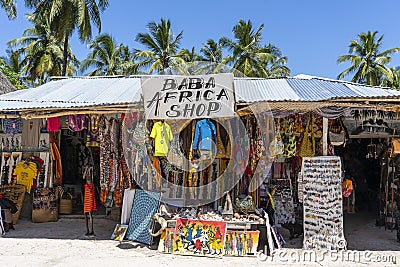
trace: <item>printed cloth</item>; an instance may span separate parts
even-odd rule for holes
[[[95,189],[94,184],[85,184],[84,187],[84,213],[96,211],[97,209],[95,197]]]
[[[68,125],[70,129],[71,130],[77,132],[86,129],[86,122],[85,115],[79,114],[75,115],[69,115],[68,118]]]
[[[149,232],[148,229],[151,219],[151,218],[157,211],[161,197],[161,193],[145,191],[146,190],[136,190],[133,203],[129,224],[126,236],[130,240],[150,245],[151,243],[152,237]]]
[[[10,119],[6,118],[7,119],[3,119],[3,129],[4,133],[12,135],[14,135],[22,132],[23,123],[21,118],[14,118]]]

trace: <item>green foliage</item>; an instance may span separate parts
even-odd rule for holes
[[[18,73],[14,72],[11,67],[7,64],[4,58],[0,58],[0,70],[7,78],[16,89],[23,89],[27,87],[20,81]]]
[[[0,0],[0,4],[1,8],[5,11],[9,19],[13,19],[17,16],[17,12],[15,0]]]
[[[12,40],[8,43],[11,48],[17,48],[16,52],[22,59],[21,65],[23,66],[20,73],[26,77],[26,82],[33,86],[42,84],[49,80],[50,76],[60,76],[62,72],[63,58],[63,43],[56,38],[50,22],[48,16],[40,16],[28,14],[26,15],[27,19],[33,23],[35,27],[25,30],[25,31],[22,37]],[[67,72],[70,76],[76,72],[76,67],[79,62],[72,53],[70,47],[68,47],[68,61]]]
[[[136,66],[133,61],[131,54],[128,47],[121,44],[117,44],[114,38],[113,38],[108,34],[103,34],[96,37],[96,40],[89,43],[89,47],[91,51],[88,56],[81,64],[80,68],[82,72],[83,72],[89,69],[93,69],[87,74],[90,76],[98,76],[105,75],[109,76],[114,75],[127,75],[136,74],[137,70]]]
[[[287,58],[281,56],[281,52],[279,48],[270,44],[266,45],[262,45],[262,30],[264,26],[263,24],[255,30],[250,20],[246,22],[244,20],[240,20],[233,28],[234,40],[224,37],[219,40],[222,47],[227,49],[230,54],[222,60],[222,63],[230,64],[232,66],[234,74],[238,76],[257,77],[261,77],[265,78],[270,77],[283,77],[290,74],[289,68],[285,66]]]
[[[377,31],[373,32],[368,31],[367,33],[360,33],[357,40],[351,40],[349,47],[349,54],[339,56],[337,61],[338,63],[349,62],[350,66],[338,75],[338,79],[342,79],[347,76],[353,74],[352,82],[362,83],[372,85],[374,86],[381,85],[384,80],[392,81],[394,78],[392,70],[387,66],[391,60],[391,55],[400,51],[400,48],[393,48],[382,51],[382,43],[383,35],[377,37]]]
[[[148,68],[148,74],[158,72],[162,74],[166,72],[169,67],[178,66],[185,63],[178,51],[183,34],[182,30],[176,37],[171,30],[171,24],[169,20],[162,19],[159,24],[153,21],[147,24],[148,33],[138,33],[135,40],[147,48],[146,50],[135,50],[134,58],[140,61],[137,63],[139,68]]]

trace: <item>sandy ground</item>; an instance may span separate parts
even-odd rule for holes
[[[0,266],[134,266],[138,264],[145,266],[239,266],[243,267],[254,266],[306,266],[363,266],[367,265],[376,266],[400,266],[400,244],[395,241],[395,231],[385,230],[381,228],[375,227],[373,218],[369,215],[354,214],[345,216],[345,225],[351,223],[346,226],[346,236],[350,249],[363,250],[354,254],[340,254],[336,255],[320,253],[311,256],[298,249],[284,249],[275,253],[274,258],[266,257],[262,254],[258,257],[237,257],[205,258],[164,254],[158,252],[140,244],[128,241],[120,242],[110,240],[111,234],[117,222],[100,216],[94,219],[96,237],[89,238],[84,235],[86,231],[83,217],[61,218],[58,222],[48,223],[32,223],[26,219],[21,219],[15,227],[16,231],[10,230],[5,237],[0,238]],[[301,239],[295,239],[291,241],[287,240],[287,247],[301,247]],[[282,229],[282,235],[287,236],[286,230]]]

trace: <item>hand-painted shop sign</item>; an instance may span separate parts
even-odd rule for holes
[[[214,75],[190,76],[166,76],[142,77],[141,82],[142,91],[146,115],[148,119],[178,119],[228,117],[234,116],[234,101],[233,74],[216,74]]]

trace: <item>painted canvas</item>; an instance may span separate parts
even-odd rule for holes
[[[161,235],[158,248],[158,251],[164,253],[172,253],[173,251],[174,237],[175,229],[173,228],[166,228]]]
[[[157,211],[161,197],[161,193],[142,190],[136,190],[132,207],[131,215],[127,232],[126,236],[130,240],[150,245],[152,241],[152,237],[149,232],[148,229],[151,219],[151,218]]]
[[[128,225],[121,224],[117,224],[115,228],[111,237],[112,240],[121,241],[124,239],[128,226]]]
[[[226,222],[202,220],[197,220],[178,218],[176,224],[173,248],[173,254],[189,255],[196,256],[223,256],[223,246],[225,241],[226,229]]]
[[[256,256],[257,250],[259,239],[259,231],[243,231],[227,230],[224,246],[224,252],[226,256]]]

